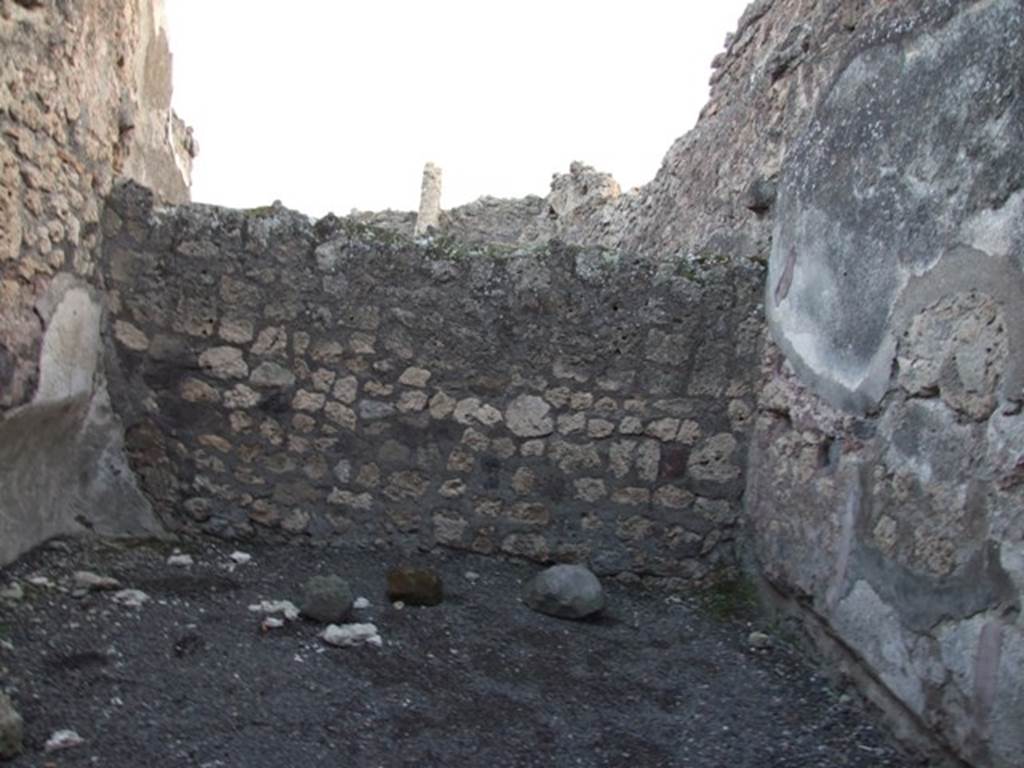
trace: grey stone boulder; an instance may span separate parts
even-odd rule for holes
[[[9,697],[4,694],[0,694],[0,760],[12,759],[23,751],[23,721],[19,713],[15,710]]]
[[[347,581],[335,575],[311,577],[304,585],[302,602],[300,607],[301,615],[322,623],[335,623],[343,621],[350,613],[353,605],[353,592]]]
[[[535,611],[560,618],[573,619],[581,619],[600,612],[605,607],[605,599],[603,589],[597,576],[587,568],[579,565],[557,565],[540,572],[527,586],[524,596],[525,603]]]

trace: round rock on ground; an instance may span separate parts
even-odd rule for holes
[[[557,565],[540,572],[527,586],[524,599],[529,607],[539,612],[560,618],[579,619],[598,613],[604,608],[605,600],[603,589],[597,577],[586,567],[578,565]]]
[[[303,590],[303,598],[300,610],[304,616],[322,623],[339,623],[348,616],[353,606],[353,594],[349,583],[338,576],[329,576],[314,576],[307,581]]]

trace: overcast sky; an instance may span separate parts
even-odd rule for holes
[[[174,61],[175,109],[195,130],[201,151],[194,168],[193,199],[239,207],[263,206],[277,199],[308,214],[417,207],[422,166],[429,159],[444,168],[442,206],[451,207],[485,195],[508,197],[547,193],[552,173],[565,171],[574,159],[613,173],[624,189],[650,181],[672,141],[693,126],[708,93],[709,64],[746,5],[746,0],[518,0],[504,4],[487,0],[290,0],[165,0]]]

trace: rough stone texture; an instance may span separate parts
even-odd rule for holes
[[[1002,396],[1019,397],[1024,380],[1024,308],[1020,303],[1024,282],[1019,256],[1024,208],[1024,100],[1012,87],[1023,65],[1021,5],[1009,1],[978,4],[948,19],[946,14],[928,13],[911,36],[902,27],[883,32],[847,63],[821,103],[813,121],[794,143],[782,177],[766,297],[767,315],[777,341],[808,384],[840,407],[862,411],[875,405],[887,390],[899,335],[918,314],[948,296],[977,290],[1007,309],[993,332],[1004,336],[1011,360],[989,360],[958,354],[949,384],[970,390],[1003,388]],[[978,336],[995,318],[977,318],[973,328],[949,327],[953,342],[968,348],[998,344]],[[955,325],[965,322],[966,307],[947,307],[946,314]],[[993,365],[1003,370],[1005,381],[991,381],[985,369]],[[926,351],[908,350],[911,359]]]
[[[825,83],[811,120],[794,134],[781,165],[765,303],[774,344],[767,345],[746,496],[752,556],[767,580],[801,612],[816,635],[904,727],[930,732],[960,758],[978,766],[1019,766],[1024,749],[1024,669],[1020,665],[1024,634],[1019,612],[1024,593],[1024,258],[1024,98],[1018,85],[1024,66],[1024,9],[1014,0],[894,3],[877,21],[862,18],[845,42],[816,40],[812,15],[805,53],[813,80]],[[759,24],[777,24],[785,3],[774,3]],[[844,52],[837,60],[826,53],[831,44]]]
[[[714,63],[711,98],[696,128],[676,142],[652,183],[624,195],[607,175],[575,162],[543,199],[483,200],[442,214],[430,243],[410,244],[415,215],[389,212],[316,222],[283,210],[232,212],[198,206],[162,210],[138,190],[124,189],[101,220],[101,200],[118,172],[161,178],[160,163],[131,152],[159,99],[138,94],[166,94],[166,49],[150,7],[96,0],[84,4],[0,3],[0,409],[39,399],[34,421],[12,412],[0,429],[21,429],[3,469],[23,520],[3,533],[35,541],[60,527],[35,530],[36,500],[67,510],[61,487],[87,459],[61,459],[76,443],[56,443],[56,429],[82,435],[87,394],[104,384],[98,354],[109,337],[118,412],[126,419],[133,467],[166,519],[226,536],[307,537],[446,546],[546,560],[587,561],[598,571],[700,579],[735,564],[733,539],[743,497],[750,563],[896,722],[973,765],[1009,768],[1024,754],[1021,598],[1024,591],[1024,302],[1021,5],[1013,0],[755,1]],[[101,260],[111,334],[95,310],[97,249],[101,234],[109,240]],[[765,303],[774,342],[762,344],[757,264],[769,264]],[[141,50],[153,52],[155,65],[137,67]],[[109,508],[138,519],[132,503]]]
[[[115,178],[123,174],[147,182],[169,200],[187,200],[189,164],[195,148],[186,129],[170,112],[170,60],[163,29],[162,4],[155,0],[92,0],[76,3],[5,1],[0,3],[0,427],[6,459],[0,467],[5,479],[0,485],[0,564],[51,535],[95,529],[106,533],[150,531],[156,524],[119,455],[122,431],[107,402],[102,373],[102,300],[96,276],[103,202]],[[121,342],[141,349],[145,342],[137,328],[121,325],[115,331]]]
[[[95,268],[102,202],[117,175],[126,175],[148,184],[175,203],[187,200],[191,142],[168,141],[183,131],[170,113],[170,65],[160,0],[92,0],[80,3],[19,3],[6,0],[0,7],[0,298],[0,410],[30,401],[38,383],[39,348],[44,329],[34,311],[56,275],[66,272],[90,280]]]
[[[343,621],[351,612],[353,605],[353,592],[348,582],[337,576],[313,576],[303,586],[303,597],[300,608],[302,615],[322,623],[334,623]]]
[[[126,186],[113,197],[107,214],[123,224],[107,241],[109,289],[120,297],[110,319],[137,329],[151,344],[115,342],[117,403],[126,422],[132,463],[163,518],[227,536],[305,536],[509,552],[545,561],[593,561],[602,573],[629,572],[699,580],[736,563],[732,551],[741,493],[748,423],[733,422],[729,403],[742,401],[752,411],[758,343],[723,343],[759,321],[756,299],[762,274],[758,268],[670,260],[657,266],[604,250],[550,246],[481,250],[436,239],[420,243],[332,216],[315,223],[283,209],[242,213],[203,206],[160,208],[138,187]],[[226,345],[214,332],[227,318],[253,326],[252,342]],[[697,366],[709,366],[722,378],[716,387],[704,387]],[[575,490],[580,479],[601,479],[605,494]],[[709,516],[703,501],[722,501],[731,513]],[[628,437],[618,429],[627,415],[638,425]],[[186,510],[203,509],[202,521]]]
[[[605,596],[599,580],[589,569],[578,565],[556,565],[542,571],[527,585],[524,595],[524,600],[528,606],[537,611],[560,618],[575,619],[582,619],[600,612],[605,607]]]

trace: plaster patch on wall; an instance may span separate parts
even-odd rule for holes
[[[44,335],[40,359],[40,381],[34,403],[55,402],[91,392],[97,367],[100,345],[101,306],[88,289],[80,285],[65,289],[49,321]],[[59,282],[54,280],[54,289],[59,290]]]
[[[920,679],[916,673],[897,612],[883,601],[867,581],[859,580],[846,598],[838,604],[832,617],[834,626],[841,632],[845,641],[870,661],[885,684],[891,688],[912,711],[919,713],[924,711],[925,698]]]

